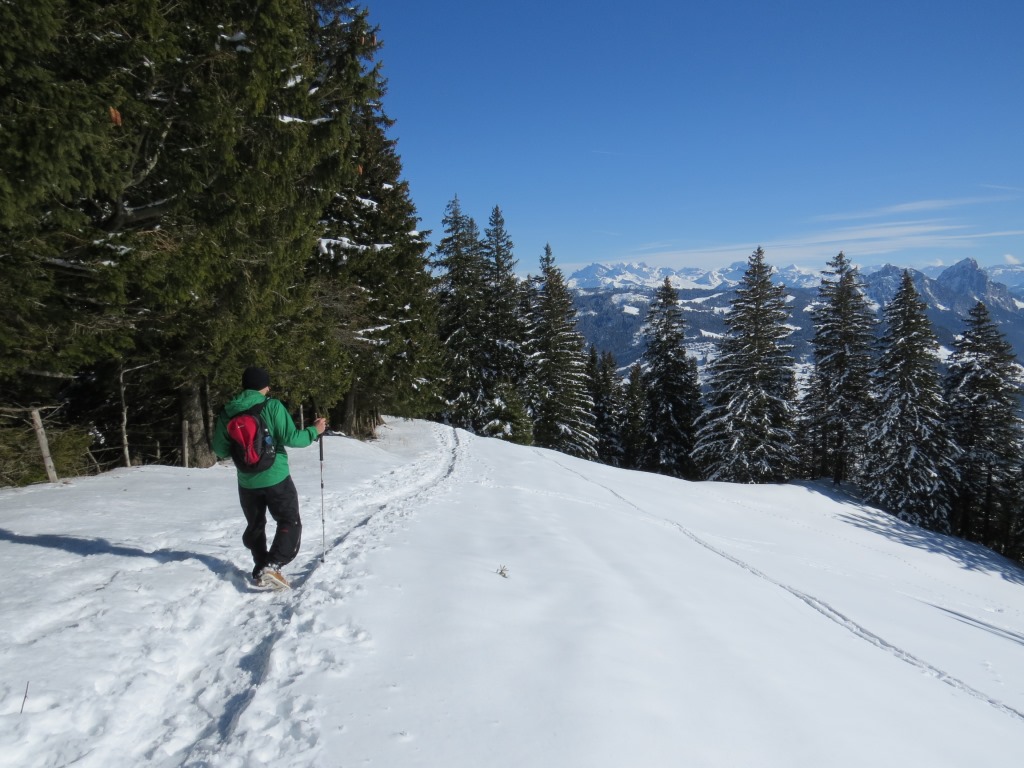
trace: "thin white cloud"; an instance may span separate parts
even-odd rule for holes
[[[935,251],[969,253],[983,239],[1024,235],[1024,230],[1007,230],[987,232],[970,231],[969,226],[940,219],[887,222],[833,228],[792,237],[746,242],[737,241],[700,247],[662,248],[647,246],[630,249],[623,261],[643,260],[650,264],[672,266],[706,266],[744,260],[758,246],[763,247],[771,261],[776,264],[823,265],[840,250],[857,263],[874,263],[892,254],[899,254],[903,260],[908,252],[921,252],[930,263],[944,258]]]
[[[969,256],[1015,263],[1009,252],[1024,230],[983,228],[966,217],[954,217],[949,213],[956,209],[1021,199],[1019,191],[1005,188],[1005,192],[1017,194],[916,200],[857,212],[837,213],[815,217],[804,231],[798,230],[790,236],[745,241],[738,239],[689,247],[684,241],[639,243],[620,252],[622,261],[643,261],[655,266],[721,266],[743,260],[758,246],[763,246],[774,264],[823,265],[841,250],[857,264],[877,264],[886,261],[907,265],[953,261]],[[938,215],[927,217],[931,211]]]
[[[944,210],[960,207],[1013,200],[1017,196],[1003,195],[997,196],[922,200],[891,205],[865,211],[828,214],[814,217],[814,221],[840,221],[883,217]]]
[[[1024,188],[1006,185],[992,184],[979,184],[980,187],[988,189],[992,189],[1017,193],[1017,194],[1024,192]]]

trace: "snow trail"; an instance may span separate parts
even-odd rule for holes
[[[434,447],[412,460],[369,480],[356,493],[324,495],[329,519],[350,521],[330,540],[325,559],[313,556],[293,582],[293,591],[267,594],[275,608],[255,607],[243,631],[244,653],[225,666],[235,675],[235,684],[215,687],[230,694],[220,705],[219,724],[190,746],[186,755],[173,757],[181,766],[246,766],[254,745],[262,760],[317,761],[321,710],[312,697],[303,691],[303,678],[308,675],[343,677],[351,660],[351,650],[371,646],[369,632],[357,625],[343,603],[359,586],[358,563],[427,498],[444,492],[461,459],[459,436],[453,429],[431,424]]]

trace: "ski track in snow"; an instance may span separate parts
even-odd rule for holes
[[[947,579],[939,578],[933,573],[924,570],[916,563],[904,556],[901,550],[883,550],[848,536],[840,535],[831,530],[813,526],[805,522],[795,521],[792,517],[776,513],[770,508],[762,506],[757,507],[720,494],[709,494],[723,503],[752,510],[761,515],[768,515],[791,526],[798,526],[819,536],[827,536],[856,547],[870,551],[873,555],[882,555],[897,561],[935,583],[940,584],[945,591],[955,591],[974,600],[983,602],[989,599],[977,592],[966,589],[959,584]],[[914,526],[886,513],[851,500],[853,504],[860,514],[868,516],[881,526],[888,528],[903,527],[918,530]],[[962,540],[956,543],[964,549],[975,548],[981,558],[990,558],[993,553],[980,545]],[[1021,611],[1012,607],[1000,609],[1016,615],[1021,615]]]
[[[638,512],[646,519],[676,530],[701,547],[741,568],[752,575],[788,593],[823,616],[862,640],[921,670],[928,675],[1012,717],[1024,721],[1024,713],[990,696],[965,682],[890,642],[846,616],[824,601],[778,580],[739,558],[714,546],[681,524],[652,513],[638,505],[615,490],[588,477],[563,463],[549,453],[537,451],[538,455],[550,461],[587,482],[601,488]]]
[[[318,675],[345,675],[351,660],[348,651],[373,644],[367,632],[354,624],[343,604],[347,596],[360,589],[358,565],[370,551],[386,545],[383,539],[428,498],[445,491],[465,453],[455,430],[437,425],[432,428],[437,447],[412,461],[372,479],[362,488],[339,497],[324,495],[324,505],[332,520],[341,517],[352,522],[328,544],[325,558],[319,552],[293,580],[293,591],[245,594],[242,611],[219,625],[215,635],[203,641],[206,658],[219,656],[224,660],[218,669],[201,671],[188,691],[180,691],[169,711],[187,709],[186,715],[165,719],[163,732],[150,736],[151,745],[144,754],[154,765],[202,767],[247,766],[254,759],[270,762],[284,758],[303,764],[315,764],[320,712],[314,699],[300,691],[303,674],[315,668]],[[206,727],[200,733],[188,732],[197,709],[205,713]],[[307,514],[306,529],[313,530],[312,515]],[[229,617],[234,606],[221,606]]]

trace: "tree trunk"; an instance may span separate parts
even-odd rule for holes
[[[342,430],[350,436],[362,439],[371,439],[375,437],[376,428],[383,423],[379,413],[376,408],[366,409],[360,407],[360,400],[354,388],[349,390],[344,399],[344,414],[342,422]]]
[[[127,430],[127,424],[128,416],[125,391],[124,372],[123,367],[119,373],[119,390],[121,409],[121,436],[124,465],[126,467],[131,467],[131,462]]]
[[[216,462],[216,458],[207,439],[204,425],[206,420],[202,402],[200,384],[193,382],[181,388],[181,402],[182,418],[189,424],[184,438],[187,442],[190,466],[203,468],[212,466]]]
[[[205,435],[207,442],[212,445],[213,434],[215,427],[217,414],[214,412],[212,398],[210,392],[209,381],[208,377],[204,377],[202,384],[202,399],[204,407],[205,420],[204,418]]]
[[[54,463],[51,456],[45,431],[42,422],[40,412],[37,408],[31,411],[31,417],[48,479],[51,483],[55,483],[59,482]]]
[[[356,407],[356,395],[353,387],[346,394],[344,400],[344,414],[341,428],[344,433],[350,435],[355,435]]]

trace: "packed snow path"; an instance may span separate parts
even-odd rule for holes
[[[231,467],[202,470],[144,467],[52,486],[0,491],[0,555],[20,585],[0,596],[0,763],[21,766],[489,766],[956,766],[1009,760],[1024,736],[1024,571],[985,550],[911,528],[883,514],[805,487],[696,484],[602,467],[543,450],[512,446],[423,422],[393,422],[373,444],[330,436],[325,443],[323,507],[317,449],[290,452],[304,518],[303,552],[287,571],[296,589],[281,594],[252,591]],[[321,508],[326,520],[326,554],[321,548]]]
[[[366,445],[367,465],[384,464],[384,470],[362,475],[359,460],[343,491],[324,490],[323,511],[330,524],[329,557],[323,558],[319,478],[309,453],[291,452],[306,464],[295,472],[304,519],[304,552],[290,568],[293,592],[263,593],[249,586],[250,561],[239,540],[243,528],[231,468],[225,465],[207,471],[142,468],[61,485],[3,492],[4,506],[24,511],[20,521],[47,532],[24,534],[2,528],[0,538],[8,564],[17,555],[20,589],[3,597],[7,639],[5,657],[29,657],[4,680],[4,713],[16,739],[3,745],[0,761],[16,765],[258,765],[278,754],[300,757],[317,739],[308,722],[309,699],[291,689],[302,674],[336,675],[345,669],[345,649],[367,643],[368,634],[336,607],[360,587],[359,561],[430,494],[442,492],[456,464],[460,445],[455,431],[431,424],[428,432],[395,439],[390,457]],[[328,438],[325,459],[338,461],[331,453],[343,441]],[[9,717],[13,706],[24,701],[24,716]],[[229,747],[235,742],[245,745],[235,759]],[[273,695],[256,696],[271,680]],[[24,678],[28,696],[14,696]]]

